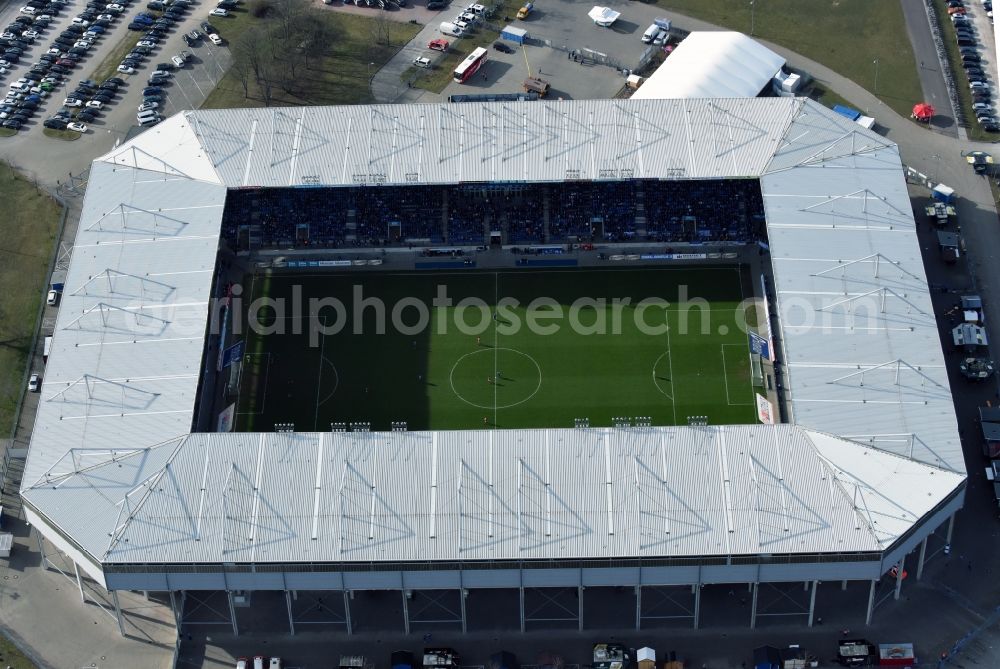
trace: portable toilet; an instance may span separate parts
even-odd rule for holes
[[[529,35],[526,30],[511,25],[507,25],[501,32],[500,37],[505,40],[514,42],[520,44],[524,44]]]
[[[953,202],[955,190],[942,183],[940,183],[932,188],[932,196],[935,200],[946,203]]]

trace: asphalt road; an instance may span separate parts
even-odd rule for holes
[[[918,73],[924,96],[924,101],[934,106],[936,113],[932,120],[932,125],[940,131],[954,137],[959,137],[959,128],[956,123],[954,111],[942,71],[948,65],[947,61],[942,62],[938,55],[936,43],[929,25],[926,6],[922,0],[900,0],[907,30],[918,66]]]

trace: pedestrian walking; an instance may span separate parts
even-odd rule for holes
[[[483,418],[483,424],[486,425],[488,424],[488,419],[485,415]]]
[[[480,346],[481,342],[481,338],[480,337],[476,337],[476,345],[479,346]]]

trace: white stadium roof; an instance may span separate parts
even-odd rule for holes
[[[893,144],[807,99],[769,99],[577,101],[202,111],[179,114],[94,161],[40,400],[21,491],[30,520],[80,559],[81,566],[100,581],[104,563],[470,560],[884,551],[964,486],[965,472],[957,425],[897,149]],[[205,326],[227,187],[264,186],[681,177],[759,177],[765,208],[794,425],[348,434],[190,434],[205,346]]]
[[[693,32],[681,42],[634,94],[631,99],[751,98],[756,97],[785,64],[785,59],[744,34],[736,32]]]

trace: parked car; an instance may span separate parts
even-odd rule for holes
[[[214,45],[219,46],[223,45],[223,40],[218,33],[208,33],[208,38],[212,43]]]
[[[32,373],[29,378],[28,387],[28,392],[39,392],[41,387],[42,377],[37,373]]]
[[[87,132],[87,127],[85,124],[77,122],[72,122],[67,124],[67,129],[77,132],[82,134]]]
[[[206,21],[202,21],[200,25],[201,28],[204,32],[209,34],[218,33],[217,29],[210,23]]]
[[[130,66],[124,64],[120,64],[117,69],[118,72],[131,75],[136,73],[136,69]]]
[[[209,14],[210,16],[223,17],[227,17],[228,13],[226,9],[218,8],[214,8]]]

